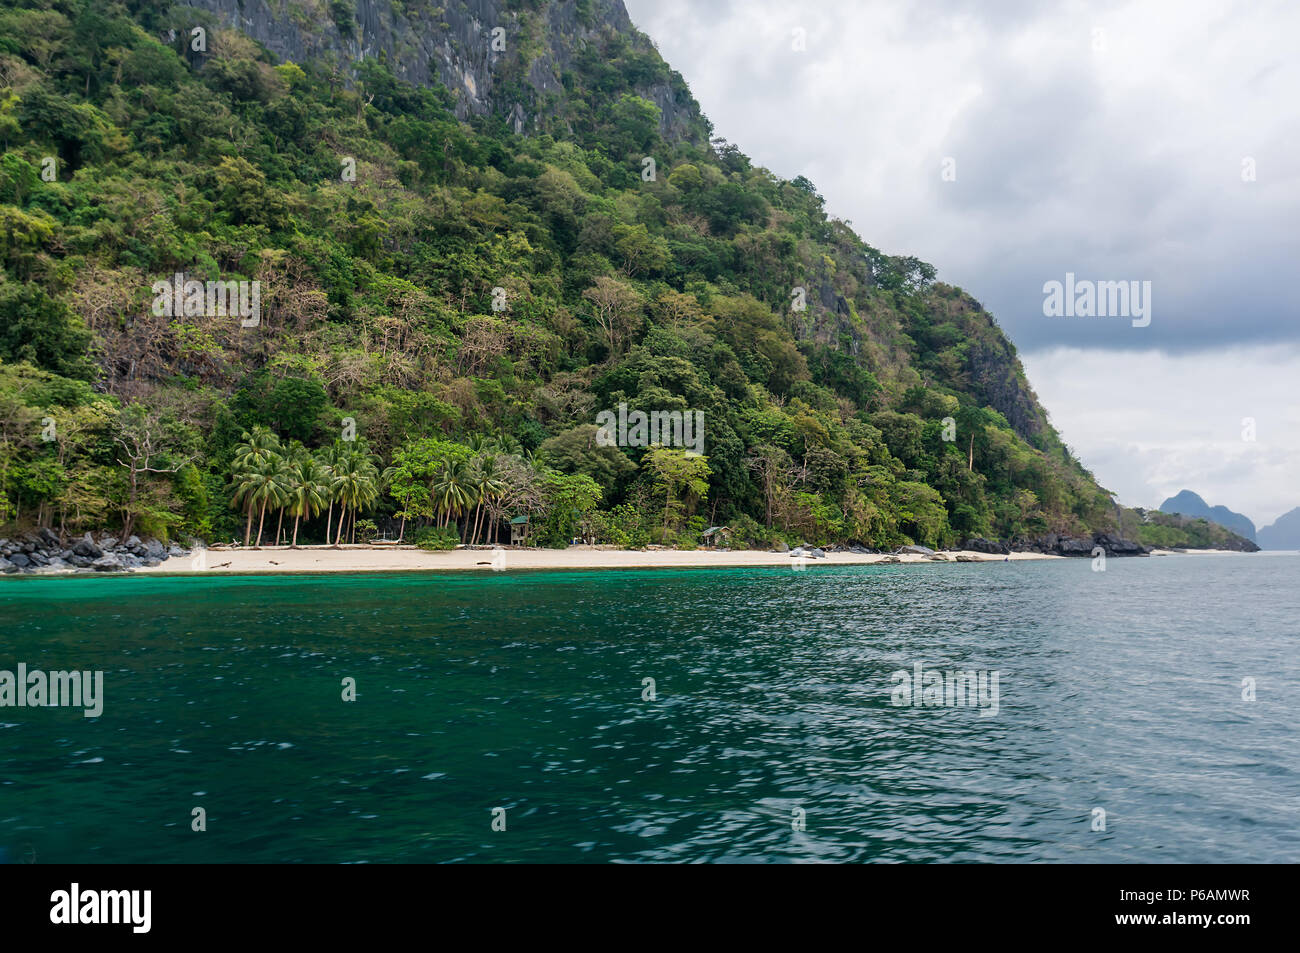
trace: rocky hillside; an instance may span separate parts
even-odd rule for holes
[[[709,129],[681,76],[666,67],[646,38],[635,30],[621,0],[565,0],[561,2],[507,3],[492,0],[193,0],[189,9],[173,7],[170,22],[186,33],[188,22],[241,30],[280,60],[301,63],[310,59],[329,64],[341,78],[350,76],[357,62],[373,58],[385,63],[397,79],[419,86],[446,88],[457,118],[494,113],[504,116],[515,133],[570,132],[587,107],[570,95],[575,70],[591,69],[612,48],[629,48],[638,61],[626,74],[626,90],[656,105],[661,133],[668,140],[706,141]]]

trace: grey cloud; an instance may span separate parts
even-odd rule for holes
[[[1300,341],[1300,303],[1288,277],[1300,254],[1300,170],[1291,144],[1300,139],[1300,113],[1293,93],[1299,73],[1285,46],[1300,24],[1300,9],[1275,7],[1272,14],[1220,14],[1213,5],[1179,4],[1164,15],[1144,4],[975,3],[971,0],[924,0],[920,3],[716,4],[668,0],[628,0],[629,12],[688,81],[721,135],[782,176],[808,175],[826,197],[829,211],[853,222],[866,241],[890,253],[916,255],[936,265],[941,279],[965,287],[993,313],[1022,351],[1061,346],[1189,352],[1246,344]],[[1044,318],[1042,285],[1069,272],[1083,279],[1152,281],[1154,312],[1149,328],[1112,318]],[[790,56],[784,31],[799,22],[809,29],[809,53]],[[1096,60],[1089,44],[1092,24],[1105,25],[1109,49]],[[1241,182],[1240,161],[1249,154],[1257,161],[1258,182]],[[947,155],[957,160],[958,181],[942,182],[939,163]],[[963,107],[953,105],[964,86],[979,90]]]

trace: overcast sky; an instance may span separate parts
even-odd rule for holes
[[[1183,487],[1265,524],[1300,503],[1300,62],[1294,51],[1300,4],[1185,1],[1131,3],[944,0],[624,0],[633,19],[688,82],[718,134],[782,177],[807,176],[827,199],[827,207],[885,253],[916,255],[985,304],[1019,348],[1030,378],[1059,431],[1101,482],[1129,505],[1155,506]],[[1066,280],[1067,271],[1081,280],[1150,282],[1150,318],[1044,316],[1044,282]],[[1255,441],[1241,438],[1246,417],[1255,418]]]

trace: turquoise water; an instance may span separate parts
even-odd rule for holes
[[[1091,572],[1090,561],[672,571],[359,575],[13,578],[0,579],[0,669],[103,669],[106,707],[98,720],[67,708],[0,708],[0,845],[9,859],[40,862],[819,861],[1300,862],[1300,555],[1110,559],[1105,572]],[[999,711],[891,705],[891,672],[931,666],[999,673]],[[207,831],[191,831],[192,808],[206,809]],[[1242,701],[1242,678],[1255,678],[1256,701]],[[341,700],[346,677],[356,678],[357,701]],[[1106,811],[1106,831],[1092,831],[1094,807]],[[642,700],[644,678],[655,679],[655,700]],[[505,831],[492,829],[496,807],[505,808]]]

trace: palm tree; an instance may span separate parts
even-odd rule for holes
[[[327,499],[331,499],[328,486],[329,472],[312,454],[303,454],[292,464],[288,476],[288,510],[294,518],[292,548],[297,548],[299,522],[302,517],[309,519],[325,507]]]
[[[282,447],[278,436],[267,427],[262,425],[255,425],[250,432],[245,431],[242,435],[243,443],[236,447],[234,465],[237,469],[249,469],[254,465],[281,453]]]
[[[340,455],[335,461],[332,467],[332,476],[330,484],[331,499],[340,502],[340,519],[334,541],[335,547],[340,544],[344,527],[347,508],[348,493],[355,479],[351,460],[346,455]]]
[[[294,440],[290,444],[286,453],[280,461],[280,480],[283,490],[279,504],[279,515],[276,532],[276,546],[282,545],[282,529],[285,512],[292,500],[291,490],[293,483],[294,472],[299,462],[308,452],[301,442]]]
[[[327,517],[327,528],[325,540],[328,545],[331,536],[333,507],[337,497],[333,489],[333,480],[335,473],[335,466],[342,460],[343,449],[341,441],[337,441],[331,446],[322,448],[317,451],[317,458],[324,472],[328,506]]]
[[[512,435],[504,433],[500,433],[491,437],[491,443],[495,445],[502,453],[509,455],[521,455],[523,452],[523,445]]]
[[[335,545],[339,545],[342,537],[346,515],[351,509],[353,537],[354,542],[356,513],[362,508],[371,504],[378,495],[379,473],[372,460],[372,456],[360,448],[345,452],[334,469],[334,476],[331,484],[334,495],[341,503],[341,514]]]
[[[258,467],[280,457],[281,445],[278,436],[265,426],[257,425],[242,434],[243,443],[237,446],[233,460],[233,477],[237,490],[234,502],[237,506],[241,500],[245,502],[247,509],[246,531],[244,544],[249,546],[253,508],[256,504],[248,489],[258,484]]]
[[[235,506],[243,505],[247,513],[246,529],[244,544],[247,547],[250,543],[252,513],[254,508],[254,495],[259,485],[257,475],[252,470],[245,470],[234,473],[233,477],[235,492],[231,502]]]
[[[465,461],[451,460],[446,462],[435,478],[432,495],[436,505],[443,510],[442,526],[448,525],[451,519],[459,515],[473,501],[470,490],[472,473]]]
[[[470,470],[468,491],[474,508],[472,519],[467,511],[466,518],[466,525],[463,540],[472,546],[475,542],[479,517],[483,503],[484,472],[483,468],[486,464],[485,459],[476,459]]]
[[[249,508],[249,519],[251,524],[252,507],[258,507],[260,512],[257,545],[261,545],[264,518],[267,505],[279,506],[286,495],[281,459],[277,456],[255,464],[238,475],[235,502],[244,501]],[[248,545],[248,533],[244,545]]]
[[[479,461],[479,477],[476,484],[476,501],[474,525],[471,537],[471,545],[477,543],[480,529],[481,520],[485,510],[485,504],[489,504],[504,492],[505,486],[496,476],[496,460],[494,456],[486,456]],[[486,538],[486,526],[484,526],[485,536]]]
[[[467,470],[464,487],[465,491],[465,524],[460,534],[463,543],[469,541],[471,525],[470,508],[472,507],[476,515],[482,501],[481,491],[482,485],[481,473],[471,465]]]

